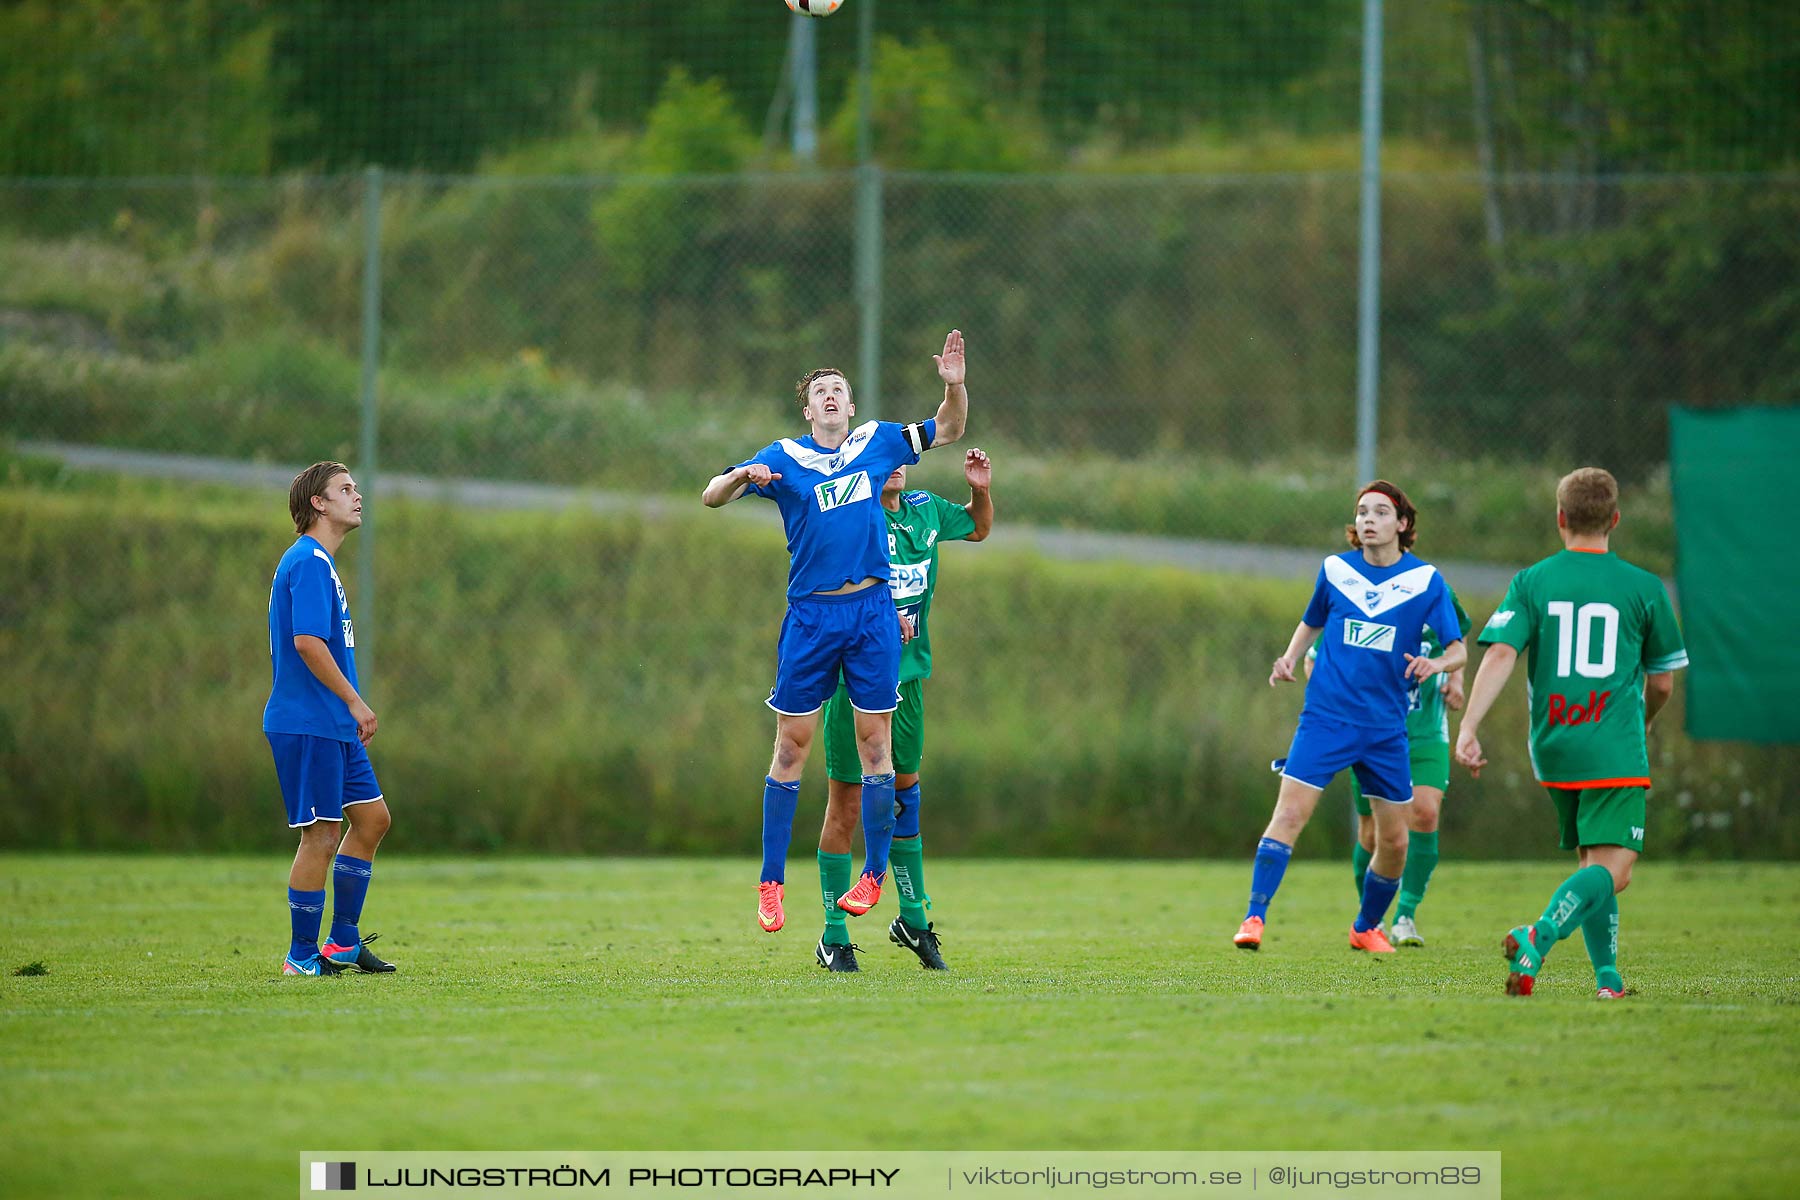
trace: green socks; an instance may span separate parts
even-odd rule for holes
[[[851,854],[834,854],[819,850],[817,855],[825,920],[823,942],[833,945],[850,945],[846,922],[846,913],[835,905],[837,898],[852,888],[854,880]]]
[[[1356,896],[1360,899],[1363,893],[1364,876],[1372,860],[1372,852],[1361,845],[1360,841],[1355,841],[1353,845],[1353,882]]]
[[[1425,893],[1439,857],[1439,834],[1435,831],[1427,833],[1409,831],[1407,856],[1401,880],[1396,918],[1412,918]]]
[[[1568,938],[1589,919],[1603,912],[1610,905],[1617,912],[1611,873],[1605,867],[1595,864],[1578,870],[1557,888],[1536,925],[1539,953],[1546,955],[1555,942]]]
[[[1616,966],[1619,919],[1616,895],[1609,895],[1606,902],[1581,925],[1588,953],[1594,969],[1597,988],[1623,992],[1623,980]]]
[[[901,918],[914,929],[926,929],[929,923],[925,907],[929,900],[923,886],[922,853],[922,839],[918,837],[894,839],[890,852],[890,871],[898,892]]]

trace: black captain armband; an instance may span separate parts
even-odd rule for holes
[[[909,446],[915,454],[922,454],[924,450],[929,448],[929,444],[926,440],[922,423],[911,423],[903,426],[902,432]]]

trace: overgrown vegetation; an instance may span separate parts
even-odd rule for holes
[[[351,597],[367,637],[367,694],[383,721],[374,759],[415,848],[687,853],[726,851],[754,844],[771,721],[761,702],[771,679],[785,568],[779,532],[702,511],[659,520],[485,513],[388,501],[370,498],[379,533],[378,595]],[[0,573],[13,582],[0,604],[0,845],[50,848],[272,848],[286,839],[258,719],[269,687],[265,621],[269,572],[292,536],[280,495],[65,474],[33,460],[10,461],[0,493]],[[1266,765],[1286,748],[1301,693],[1267,687],[1268,666],[1304,604],[1306,586],[1103,564],[1059,564],[981,547],[951,546],[935,617],[928,780],[946,816],[933,845],[978,854],[1188,855],[1238,852],[1266,818],[1274,784]],[[1795,762],[1777,750],[1686,741],[1679,699],[1657,728],[1652,837],[1662,853],[1790,856],[1800,850],[1790,823],[1775,819]],[[1523,696],[1515,689],[1494,719],[1495,767],[1479,782],[1457,779],[1445,821],[1462,854],[1504,856],[1541,852],[1545,806],[1523,754]],[[1321,819],[1308,853],[1334,852],[1342,827]],[[356,537],[343,552],[344,578],[355,580]],[[1465,597],[1478,617],[1494,598]]]
[[[86,1],[15,4],[0,19],[1,173],[181,171],[182,180],[0,188],[0,433],[306,459],[344,445],[361,350],[364,194],[356,176],[273,176],[276,170],[379,164],[481,171],[461,178],[390,177],[383,206],[384,459],[411,469],[675,490],[768,435],[791,378],[823,360],[855,366],[854,106],[845,44],[825,43],[822,170],[798,168],[758,135],[787,23],[722,0],[646,10],[625,28],[549,3],[522,22],[487,4],[350,13],[331,4],[118,7]],[[1059,0],[1027,11],[951,1],[884,9],[871,89],[883,188],[882,415],[909,415],[932,402],[928,355],[951,324],[969,331],[981,437],[1082,486],[1041,505],[1102,527],[1294,541],[1322,509],[1301,503],[1222,525],[1190,479],[1319,478],[1331,497],[1352,485],[1356,193],[1353,95],[1360,6],[1337,1],[1277,16],[1250,2],[1106,12]],[[1686,167],[1780,168],[1794,160],[1792,89],[1764,87],[1795,14],[1735,1],[1706,9],[1660,0],[1647,5],[1412,5],[1390,23],[1391,78],[1409,103],[1391,108],[1383,270],[1382,470],[1414,479],[1521,461],[1532,475],[1599,462],[1650,494],[1661,489],[1667,407],[1792,402],[1800,392],[1800,347],[1788,330],[1800,296],[1800,191],[1790,177],[1611,175]],[[1453,513],[1440,552],[1509,559],[1518,549],[1460,533]],[[144,109],[138,77],[175,82],[185,101]],[[596,428],[611,437],[579,471],[560,459]],[[1478,144],[1504,172],[1553,168],[1555,177],[1467,171]],[[1657,534],[1642,556],[1666,570],[1668,537]]]
[[[111,0],[16,0],[0,11],[0,175],[236,174],[383,164],[400,169],[462,171],[547,138],[641,126],[671,68],[720,82],[743,120],[760,126],[775,91],[790,30],[783,12],[734,0],[598,9],[582,0],[391,1],[373,8],[330,0],[238,0],[230,4],[121,4]],[[1041,164],[1049,157],[1089,159],[1203,133],[1241,144],[1255,136],[1332,137],[1357,128],[1362,5],[1351,0],[1274,7],[1256,0],[1098,7],[1080,0],[1002,6],[979,0],[881,6],[877,152],[890,167],[921,167],[942,146],[962,145],[961,169]],[[1395,5],[1385,18],[1386,124],[1400,139],[1438,146],[1471,164],[1480,144],[1501,170],[1755,170],[1791,164],[1799,126],[1788,51],[1800,29],[1792,7],[1751,0],[1547,0],[1527,5],[1441,1]],[[816,26],[824,124],[854,103],[857,21],[853,16]],[[1004,133],[1002,142],[966,139],[984,128]],[[976,98],[941,107],[929,95]]]

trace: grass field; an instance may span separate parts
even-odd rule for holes
[[[1635,996],[1596,1004],[1580,939],[1556,950],[1531,1000],[1505,998],[1496,943],[1507,924],[1535,915],[1565,864],[1443,864],[1420,918],[1431,945],[1382,961],[1352,954],[1343,943],[1352,905],[1348,863],[1299,862],[1288,875],[1261,955],[1232,949],[1248,863],[928,861],[950,975],[927,975],[884,937],[892,899],[851,927],[864,950],[861,976],[828,976],[812,963],[811,865],[794,858],[787,930],[769,937],[753,930],[753,864],[726,860],[414,859],[393,851],[381,863],[365,916],[400,975],[282,980],[284,862],[244,858],[0,856],[0,1144],[7,1196],[291,1194],[296,1150],[311,1149],[1500,1149],[1507,1196],[1791,1196],[1800,1191],[1800,959],[1800,867],[1647,863],[1624,900],[1621,964]],[[847,1120],[834,1105],[872,1102],[879,1117]]]

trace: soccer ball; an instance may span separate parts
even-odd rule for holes
[[[820,17],[831,15],[841,7],[843,0],[785,0],[789,9],[800,15]]]

